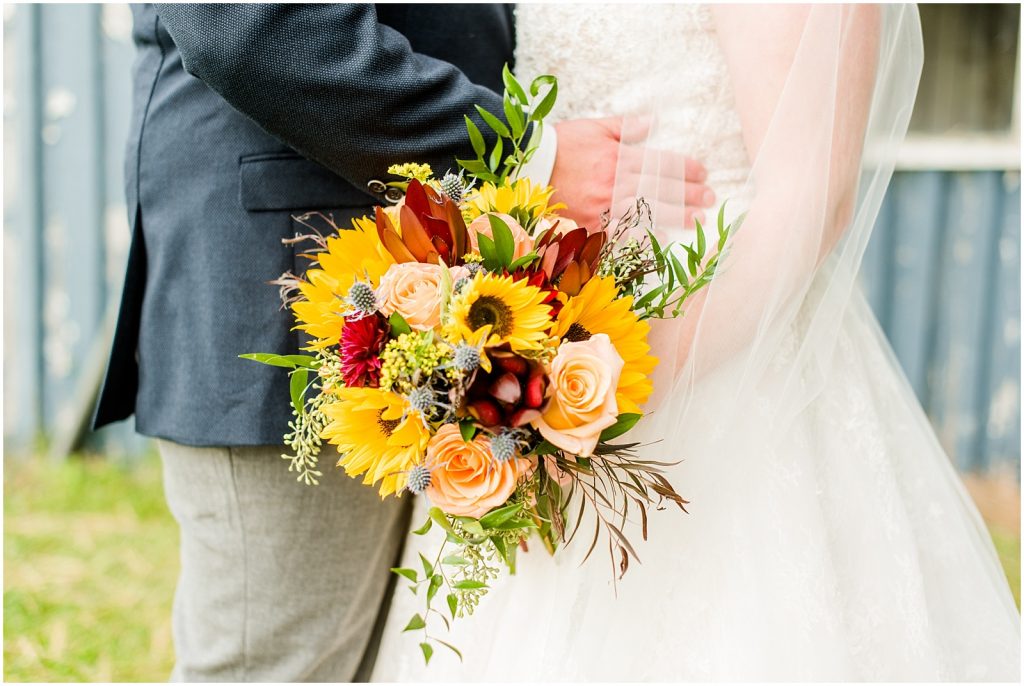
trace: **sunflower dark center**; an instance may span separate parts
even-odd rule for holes
[[[562,340],[564,340],[571,342],[579,342],[589,340],[593,334],[579,323],[572,323]]]
[[[384,410],[382,410],[378,413],[378,417],[377,421],[378,425],[386,437],[390,437],[399,424],[401,420],[389,420],[383,419]]]
[[[503,301],[497,297],[485,295],[478,298],[470,307],[467,318],[467,322],[470,328],[475,331],[487,325],[492,325],[492,333],[500,337],[505,337],[513,331],[513,314],[511,308]]]

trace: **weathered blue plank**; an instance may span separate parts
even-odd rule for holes
[[[996,172],[951,173],[952,184],[945,220],[937,287],[941,305],[935,328],[935,351],[929,367],[929,396],[927,407],[942,442],[961,468],[973,469],[982,467],[982,417],[984,410],[979,405],[984,383],[981,351],[987,350],[984,327],[985,302],[990,296],[991,279],[989,254],[1001,223],[997,214],[1001,207],[1001,175]]]
[[[55,422],[65,425],[71,423],[79,366],[85,360],[98,330],[105,304],[103,210],[100,139],[102,128],[99,82],[99,5],[42,6],[42,59],[43,117],[42,124],[44,180],[45,184],[43,228],[46,251],[46,290],[44,310],[46,378],[45,405]]]
[[[30,444],[43,429],[43,305],[44,277],[41,269],[43,249],[41,226],[43,208],[42,169],[39,122],[41,109],[39,44],[40,40],[40,5],[21,5],[14,8],[5,27],[5,50],[14,47],[7,55],[15,60],[14,104],[20,116],[9,120],[5,111],[5,143],[10,146],[4,156],[4,235],[5,281],[4,285],[5,313],[15,312],[16,321],[5,321],[4,390],[4,441],[22,445]],[[11,139],[7,137],[9,130],[15,134]]]
[[[924,172],[917,174],[900,174],[894,180],[892,188],[893,211],[889,218],[891,259],[889,277],[885,286],[888,299],[886,313],[886,333],[918,397],[925,397],[928,361],[933,339],[931,328],[938,304],[935,286],[942,244],[937,227],[941,227],[945,193],[945,175],[937,172]]]
[[[987,376],[982,404],[986,411],[984,443],[980,452],[991,466],[1019,470],[1021,442],[1020,402],[1021,398],[1020,341],[1021,337],[1020,300],[1021,212],[1021,185],[1019,172],[1008,172],[1001,175],[1005,196],[1003,203],[1004,212],[992,266],[993,286],[990,298],[991,313],[986,334],[988,341]]]
[[[888,296],[892,270],[892,249],[891,244],[892,234],[894,195],[893,189],[898,179],[898,175],[893,178],[893,184],[888,191],[879,210],[879,215],[864,254],[860,271],[860,280],[867,299],[884,329],[887,325],[889,300]]]

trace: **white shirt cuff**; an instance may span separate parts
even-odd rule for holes
[[[553,171],[557,152],[557,134],[554,125],[545,125],[542,130],[539,146],[529,161],[525,164],[520,173],[520,178],[528,178],[535,184],[545,187],[549,185]]]

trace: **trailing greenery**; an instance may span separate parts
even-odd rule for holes
[[[474,106],[485,124],[496,136],[495,142],[489,151],[484,137],[479,128],[469,116],[465,116],[465,122],[471,144],[476,155],[476,159],[460,159],[456,162],[467,172],[478,180],[500,185],[510,177],[514,180],[523,166],[532,158],[539,146],[543,129],[543,120],[550,112],[557,98],[557,80],[551,75],[538,76],[530,85],[529,94],[512,74],[506,64],[502,73],[505,89],[503,97],[503,109],[504,121],[479,105]],[[531,137],[526,141],[527,133]]]
[[[709,285],[717,270],[730,238],[738,231],[744,218],[743,214],[733,223],[725,224],[725,203],[721,206],[717,218],[716,250],[709,256],[706,229],[699,221],[695,221],[696,240],[693,244],[677,243],[661,244],[650,228],[650,208],[641,198],[635,205],[620,218],[603,253],[598,272],[602,276],[613,276],[617,286],[624,295],[632,295],[635,299],[633,308],[641,319],[679,317],[685,302],[700,290]],[[677,254],[677,249],[685,252],[685,262]],[[641,227],[644,233],[642,238],[635,237]]]

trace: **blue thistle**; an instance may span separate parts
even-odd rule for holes
[[[376,294],[370,285],[364,282],[356,281],[350,288],[346,300],[359,314],[366,315],[374,314],[377,310]]]
[[[413,467],[408,474],[407,483],[407,489],[414,494],[418,495],[423,493],[431,484],[431,471],[424,465],[420,464]]]
[[[481,358],[479,350],[473,346],[462,342],[455,347],[453,359],[455,367],[465,372],[471,372],[477,369],[480,365]]]
[[[490,441],[492,455],[497,462],[502,463],[506,462],[514,456],[518,446],[518,439],[515,432],[506,430],[492,437]]]

